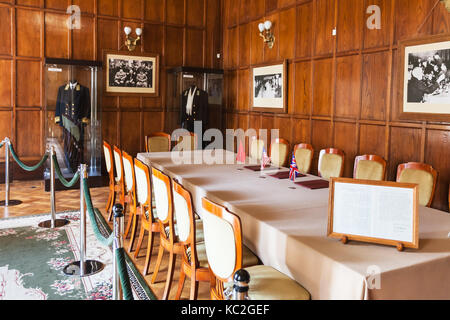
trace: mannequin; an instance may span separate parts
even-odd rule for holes
[[[208,94],[203,90],[199,88],[195,85],[192,85],[182,93],[182,102],[180,114],[180,126],[190,132],[194,132],[194,121],[202,121],[202,127],[204,132],[207,126],[208,120]]]
[[[89,123],[91,106],[89,89],[79,84],[77,80],[74,79],[59,87],[55,113],[55,123],[59,124],[63,129],[64,148],[65,160],[67,166],[74,174],[83,160],[83,153],[84,147],[83,143],[84,137],[84,127]]]

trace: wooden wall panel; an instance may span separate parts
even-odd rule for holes
[[[145,0],[145,19],[150,21],[163,22],[164,20],[164,2],[159,0]]]
[[[16,99],[18,107],[32,107],[41,106],[41,85],[40,87],[41,79],[41,64],[37,61],[17,60],[16,69]]]
[[[0,88],[0,107],[12,107],[12,87],[11,83],[12,75],[12,70],[13,64],[11,60],[0,60],[0,83],[3,84]]]
[[[313,79],[313,115],[322,116],[330,116],[331,114],[332,93],[333,65],[333,59],[324,59],[320,60],[314,61]]]
[[[0,55],[11,55],[12,51],[12,43],[11,16],[12,12],[11,8],[7,7],[0,7],[0,21],[3,21],[0,25]]]
[[[228,75],[225,81],[225,97],[227,125],[234,129],[245,125],[243,103],[246,98],[247,90],[242,89],[243,70],[248,70],[251,78],[251,68],[269,63],[277,63],[285,59],[288,63],[288,114],[253,112],[249,104],[249,128],[260,129],[279,129],[282,136],[293,144],[304,142],[311,143],[315,149],[312,172],[316,174],[319,149],[336,146],[346,152],[345,176],[351,177],[355,155],[374,154],[384,157],[388,163],[387,179],[394,180],[398,164],[403,162],[418,161],[429,163],[439,171],[439,181],[433,208],[448,209],[448,196],[450,177],[448,138],[450,134],[450,123],[433,123],[425,121],[405,121],[399,118],[397,110],[397,96],[399,91],[397,81],[397,49],[399,40],[412,39],[431,34],[450,34],[450,14],[442,3],[432,0],[264,0],[252,1],[252,9],[248,13],[248,0],[224,0],[224,13],[226,17],[223,24],[224,67]],[[267,49],[259,35],[258,24],[266,19],[271,20],[276,38],[273,49]],[[381,10],[380,29],[369,29],[366,22],[373,13],[366,11],[370,5],[377,5]],[[336,28],[336,37],[331,33]],[[238,114],[240,121],[235,120]]]
[[[334,38],[332,35],[332,31],[335,25],[335,0],[315,0],[316,9],[315,16],[316,17],[315,30],[316,39],[315,44],[315,54],[318,55],[328,54],[332,53],[334,44]]]
[[[369,120],[386,120],[386,109],[388,85],[388,78],[389,70],[388,66],[389,56],[387,52],[381,52],[379,53],[368,54],[363,56],[362,93],[361,118]]]
[[[450,173],[448,169],[450,166],[450,134],[448,131],[436,130],[429,130],[427,136],[427,149],[428,151],[425,158],[426,163],[430,164],[438,171],[437,190],[434,200],[433,205],[434,206],[442,210],[447,210],[446,201],[448,198],[448,192],[446,192],[450,181]]]
[[[336,60],[337,67],[336,76],[336,93],[335,114],[337,117],[356,118],[359,114],[359,110],[361,90],[361,57],[357,55],[340,57]]]
[[[313,4],[314,3],[310,2],[303,5],[297,6],[296,31],[297,35],[296,46],[296,53],[297,57],[307,57],[311,55],[312,45],[312,28]]]
[[[43,27],[42,12],[34,10],[30,10],[16,9],[16,19],[15,23],[16,27],[16,48],[18,56],[35,57],[39,57],[41,54],[40,50],[41,42],[41,28]]]
[[[69,38],[69,30],[67,26],[67,15],[63,14],[45,13],[45,56],[47,57],[67,59],[69,58],[69,48],[68,44]]]
[[[336,3],[338,3],[337,40],[337,51],[340,52],[350,51],[359,49],[361,45],[361,37],[363,30],[362,25],[363,1],[345,0],[340,0]]]

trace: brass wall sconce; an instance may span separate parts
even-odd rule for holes
[[[140,37],[142,34],[142,29],[140,28],[136,28],[135,32],[137,36],[137,38],[132,38],[130,35],[132,31],[133,30],[129,27],[127,25],[124,29],[126,36],[125,44],[129,51],[134,51],[137,45],[137,43],[140,39]]]
[[[272,25],[272,22],[268,20],[263,23],[260,23],[258,26],[260,32],[260,36],[264,39],[264,43],[271,49],[272,49],[275,41],[275,38],[271,29]]]

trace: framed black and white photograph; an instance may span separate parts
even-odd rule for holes
[[[252,102],[253,100],[252,108],[254,111],[273,112],[287,112],[286,94],[287,90],[287,82],[286,61],[284,63],[253,68],[252,77]]]
[[[400,86],[399,112],[401,118],[419,120],[446,121],[450,120],[450,37],[435,36],[415,40],[402,42],[399,51],[401,55]]]
[[[159,55],[143,54],[138,56],[128,53],[104,52],[105,74],[105,88],[106,94],[113,95],[141,95],[158,96]]]

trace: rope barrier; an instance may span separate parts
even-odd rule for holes
[[[26,171],[31,172],[36,170],[42,166],[48,158],[48,154],[46,153],[43,157],[39,163],[34,166],[28,166],[21,161],[15,152],[15,151],[11,143],[9,144],[9,148],[14,159],[19,166]]]
[[[101,213],[97,210],[99,209],[94,209],[91,198],[89,186],[88,188],[88,179],[82,178],[82,182],[84,186],[84,194],[86,206],[94,233],[99,242],[106,246],[111,246],[113,242],[114,238],[114,234],[112,232],[108,238],[104,237],[101,232],[97,222],[96,215],[101,215]]]
[[[126,265],[125,258],[125,253],[123,248],[118,248],[117,247],[115,257],[116,255],[116,262],[123,294],[123,300],[134,300],[133,296],[129,277]]]
[[[0,149],[4,146],[4,142],[0,142]]]
[[[63,185],[68,188],[70,188],[74,186],[78,181],[80,177],[79,171],[76,172],[71,181],[66,180],[62,173],[59,165],[57,159],[56,155],[53,155],[52,158],[54,164],[56,175],[57,173],[58,178]]]

